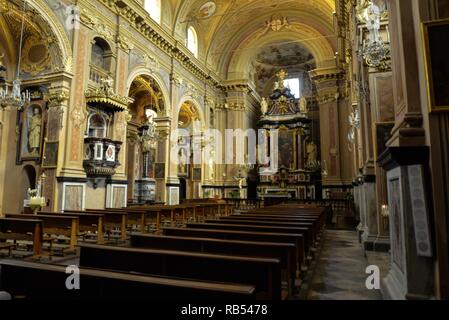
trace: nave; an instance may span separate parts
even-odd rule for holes
[[[121,296],[132,298],[169,298],[277,300],[332,300],[336,299],[449,300],[449,71],[447,37],[449,33],[449,0],[197,0],[0,0],[0,252],[2,267],[1,297],[19,299],[40,297],[89,298],[112,297],[118,287],[124,288]],[[76,281],[81,267],[81,290]]]

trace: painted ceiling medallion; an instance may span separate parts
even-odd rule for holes
[[[48,49],[50,44],[48,40],[41,39],[35,36],[32,36],[27,39],[23,48],[22,63],[22,70],[34,76],[41,72],[50,67],[51,61],[50,53]]]
[[[207,19],[214,15],[216,11],[217,7],[214,1],[208,1],[200,7],[198,14],[198,18],[201,19]]]

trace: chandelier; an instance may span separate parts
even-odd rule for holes
[[[390,51],[389,47],[384,43],[380,34],[380,25],[381,19],[386,17],[387,13],[386,8],[379,8],[373,1],[369,0],[370,1],[362,1],[364,4],[357,7],[357,16],[362,23],[365,23],[369,33],[368,39],[364,39],[359,52],[359,57],[363,59],[368,66],[377,68],[381,66],[383,62],[389,58]],[[387,34],[388,36],[388,29]]]
[[[388,59],[389,57],[390,50],[386,44],[380,39],[376,40],[378,41],[373,41],[369,40],[364,42],[362,48],[362,56],[367,65],[371,67],[377,67],[381,66],[382,62]]]
[[[28,90],[22,93],[21,90],[20,69],[21,55],[23,42],[24,24],[25,15],[26,1],[24,0],[21,27],[20,39],[19,50],[19,54],[17,66],[16,78],[13,82],[12,91],[8,91],[8,85],[5,80],[4,77],[0,76],[0,106],[3,110],[8,106],[17,109],[22,109],[22,107],[30,102],[30,94]],[[4,72],[7,70],[5,66],[3,66],[1,59],[3,55],[0,58],[0,72]]]

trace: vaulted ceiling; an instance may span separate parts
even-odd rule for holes
[[[333,19],[333,13],[335,9],[335,0],[212,0],[169,0],[171,7],[171,19],[174,37],[182,37],[190,24],[195,27],[199,36],[200,46],[199,58],[206,62],[208,66],[225,76],[232,72],[232,65],[246,64],[248,56],[254,57],[260,49],[273,42],[296,42],[301,43],[313,54],[315,59],[320,60],[319,55],[326,58],[335,51],[336,41],[334,34]]]

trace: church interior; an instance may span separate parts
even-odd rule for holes
[[[449,0],[0,0],[0,300],[65,299],[106,299],[120,296],[126,299],[263,301],[270,300],[444,300],[449,298],[449,65],[447,57],[449,26]]]

